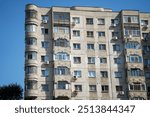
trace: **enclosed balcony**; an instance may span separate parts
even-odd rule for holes
[[[71,98],[71,93],[70,84],[66,81],[59,81],[57,82],[56,82],[54,87],[55,87],[54,95],[57,100],[58,97],[58,100],[61,96],[61,98],[65,98],[65,97],[69,99]]]
[[[38,95],[37,82],[36,80],[27,80],[25,84],[25,98],[28,99],[36,99],[36,98]]]
[[[70,26],[70,14],[66,12],[54,12],[53,15],[53,24],[56,25],[63,25]]]
[[[143,72],[142,70],[135,68],[133,68],[128,71],[127,72],[128,82],[131,82],[129,83],[134,82],[145,82],[144,70]]]

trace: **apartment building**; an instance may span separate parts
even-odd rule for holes
[[[150,13],[146,13],[135,10],[123,10],[115,12],[110,9],[94,7],[81,7],[77,6],[69,7],[41,7],[31,4],[27,4],[25,12],[25,73],[25,99],[38,100],[67,100],[139,100],[150,99]]]

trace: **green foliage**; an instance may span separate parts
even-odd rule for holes
[[[19,100],[23,98],[22,93],[23,95],[23,90],[21,86],[15,83],[14,85],[12,82],[12,84],[1,86],[0,87],[0,100]]]

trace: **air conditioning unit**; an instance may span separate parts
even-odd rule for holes
[[[118,38],[119,37],[115,36],[114,35],[113,40],[118,40]]]
[[[124,95],[124,91],[120,91],[119,93],[120,95]]]
[[[132,35],[127,36],[130,38],[132,38]]]
[[[47,23],[49,21],[45,20],[42,20],[43,23]]]
[[[46,61],[45,64],[49,64],[49,61]]]
[[[74,22],[71,23],[73,27],[74,26],[77,24]]]
[[[143,25],[144,28],[148,28],[148,25],[146,24]]]
[[[110,25],[114,27],[118,26],[114,23],[112,24]]]

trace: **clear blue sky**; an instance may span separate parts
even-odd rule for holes
[[[38,4],[36,5],[48,7],[53,6],[95,6],[114,9],[112,10],[114,11],[118,11],[122,9],[134,9],[139,10],[145,12],[150,12],[150,0],[0,0],[0,51],[0,85],[2,85],[12,83],[16,83],[16,82],[22,85],[23,88],[24,78],[24,15],[25,5],[29,3]]]

